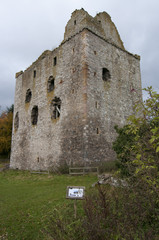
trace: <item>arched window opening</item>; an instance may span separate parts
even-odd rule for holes
[[[17,112],[15,116],[14,123],[14,127],[16,131],[18,130],[19,126],[19,112]]]
[[[30,89],[28,89],[26,93],[26,96],[25,103],[29,103],[31,101],[32,93]]]
[[[105,68],[103,68],[102,71],[102,77],[103,81],[108,81],[111,77],[109,70]]]
[[[58,119],[60,117],[61,111],[61,99],[57,97],[56,97],[52,100],[51,105],[51,113],[52,111],[51,118],[54,119]]]
[[[53,77],[54,76],[50,76],[48,80],[48,82],[47,91],[50,92],[54,90],[55,85],[55,81]]]
[[[37,125],[38,119],[38,106],[34,106],[31,113],[31,121],[32,125]]]

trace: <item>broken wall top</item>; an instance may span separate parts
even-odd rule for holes
[[[65,28],[64,41],[68,40],[71,37],[77,33],[81,31],[85,28],[89,29],[90,30],[99,36],[112,43],[124,50],[125,50],[124,46],[119,34],[115,25],[112,21],[110,15],[105,12],[100,13],[98,14],[94,17],[91,16],[83,9],[79,10],[75,10],[72,14],[71,18],[68,22]]]
[[[84,29],[88,29],[94,33],[95,34],[104,39],[108,42],[114,45],[127,52],[124,47],[123,43],[121,39],[117,29],[115,25],[112,21],[110,15],[105,12],[98,13],[95,17],[93,17],[86,12],[83,8],[79,10],[75,10],[72,14],[71,18],[68,22],[65,28],[64,39],[61,44],[68,40],[75,35],[80,32]],[[57,48],[52,51],[48,50],[44,51],[36,61],[29,67],[25,70],[25,71],[31,68],[40,61],[46,56],[57,50],[59,48]],[[16,73],[16,78],[18,78],[22,73],[23,75],[23,71],[19,71],[21,72]],[[140,60],[140,56],[136,55],[137,54],[134,55],[128,52],[128,53],[132,55],[136,58]]]

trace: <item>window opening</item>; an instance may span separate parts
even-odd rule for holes
[[[96,109],[98,109],[98,102],[96,102],[95,105]]]
[[[36,71],[35,69],[33,75],[35,79],[36,76]]]
[[[54,90],[55,86],[55,81],[53,77],[54,76],[50,76],[48,80],[48,82],[47,91],[50,92]]]
[[[19,127],[19,112],[17,112],[15,116],[14,125],[15,130],[17,131]]]
[[[99,134],[99,128],[96,129],[97,134]]]
[[[96,76],[96,72],[94,72],[94,76]]]
[[[94,52],[95,56],[97,53],[95,50]]]
[[[108,81],[111,77],[109,70],[105,68],[103,68],[102,71],[102,77],[103,81]]]
[[[52,100],[51,105],[51,109],[52,113],[51,118],[54,119],[58,119],[60,117],[61,111],[61,99],[57,97],[56,97]]]
[[[56,66],[57,62],[57,57],[54,57],[54,66]]]
[[[34,106],[31,113],[31,121],[32,125],[37,125],[38,119],[38,106]]]
[[[76,20],[74,20],[74,25],[76,25]]]
[[[28,89],[26,93],[26,96],[25,103],[29,103],[31,101],[32,93],[30,89]]]

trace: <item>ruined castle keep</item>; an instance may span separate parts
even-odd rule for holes
[[[115,154],[112,149],[112,143],[115,139],[116,135],[114,128],[115,125],[123,126],[126,122],[127,117],[133,113],[133,107],[138,101],[142,101],[140,70],[140,59],[138,55],[134,55],[125,50],[123,43],[116,28],[109,15],[105,12],[99,13],[94,17],[90,16],[84,9],[73,11],[71,18],[68,22],[65,29],[64,39],[58,48],[51,51],[47,50],[27,69],[16,74],[15,106],[14,111],[14,117],[10,168],[41,170],[45,170],[56,167],[60,164],[66,163],[72,166],[77,165],[85,166],[96,165],[102,161],[115,160]]]

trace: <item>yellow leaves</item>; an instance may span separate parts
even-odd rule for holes
[[[3,112],[0,117],[0,154],[6,154],[10,152],[11,144],[12,127],[12,126],[13,113],[12,112],[6,113],[8,112]]]

